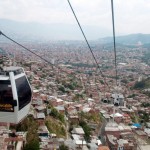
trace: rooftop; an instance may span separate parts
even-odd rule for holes
[[[97,149],[100,150],[110,150],[108,146],[101,146]]]
[[[11,67],[6,67],[5,66],[4,71],[9,71],[7,72],[12,71],[16,71],[22,69],[21,67],[9,66]]]
[[[72,132],[72,133],[81,134],[85,134],[83,129],[81,128],[74,128]]]

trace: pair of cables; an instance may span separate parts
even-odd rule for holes
[[[95,62],[96,66],[100,73],[102,78],[103,78],[104,82],[104,84],[108,86],[109,89],[109,86],[103,73],[101,70],[97,60],[90,45],[88,41],[81,25],[78,19],[72,6],[69,0],[67,0],[73,14],[75,18],[80,29],[83,36],[88,47]],[[114,17],[114,13],[113,0],[111,0],[111,6],[112,14],[112,18],[113,34],[113,44],[114,48],[115,64],[116,80],[116,86],[117,84],[117,80],[118,76],[117,71],[117,63],[116,48],[115,33]],[[36,53],[32,51],[28,48],[19,43],[8,36],[1,31],[0,30],[0,35],[1,35],[13,42],[26,50],[38,57],[42,60],[49,64],[49,65],[54,66],[54,64],[53,64],[49,61],[44,58]],[[62,72],[62,70],[60,67],[59,70],[60,68]]]
[[[67,0],[73,14],[80,29],[82,34],[89,49],[94,60],[98,70],[99,70],[100,73],[104,81],[104,84],[107,85],[108,88],[110,89],[105,77],[102,71],[101,70],[96,58],[90,45],[88,41],[81,25],[73,8],[69,0]],[[111,0],[111,4],[112,20],[113,36],[113,45],[115,61],[115,72],[116,86],[118,86],[118,80],[117,82],[118,76],[117,65],[117,61],[116,48],[116,44],[115,29],[115,24],[114,15],[114,11],[113,0]]]

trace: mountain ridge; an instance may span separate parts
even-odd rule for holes
[[[71,24],[48,24],[32,22],[22,22],[4,19],[0,19],[0,29],[2,32],[18,41],[28,41],[32,42],[37,41],[39,42],[44,41],[58,41],[58,40],[62,41],[66,40],[67,41],[77,40],[82,41],[84,40],[82,35],[77,25],[76,26]],[[150,47],[150,34],[136,33],[132,34],[124,35],[120,36],[116,36],[116,44],[122,46],[120,45],[127,46],[141,46]],[[110,36],[103,36],[103,38],[99,38],[100,34],[102,37],[102,28],[98,27],[87,26],[83,26],[84,31],[88,40],[92,43],[97,43],[103,45],[112,45],[113,43],[113,38]],[[7,40],[3,38],[2,37],[0,42],[5,41]],[[90,37],[94,37],[95,39],[96,40],[91,40]],[[106,31],[103,31],[103,32],[107,32]]]
[[[136,33],[132,34],[124,35],[120,36],[116,36],[116,43],[118,43],[126,45],[134,45],[138,46],[140,45],[149,44],[150,42],[150,34]],[[104,44],[113,42],[113,38],[111,37],[106,37],[104,38],[100,38],[99,41]]]

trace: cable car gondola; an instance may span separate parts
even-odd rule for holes
[[[7,67],[1,70],[0,73],[0,122],[4,122],[17,124],[18,123],[28,114],[30,107],[32,94],[30,85],[28,80],[24,72],[23,68],[19,67],[15,67],[11,66],[13,67]]]

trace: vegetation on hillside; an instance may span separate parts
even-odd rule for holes
[[[83,129],[85,133],[84,137],[86,141],[90,141],[91,129],[87,124],[86,122],[81,120],[79,123],[79,124]]]
[[[58,86],[59,91],[61,91],[63,93],[68,93],[70,91],[74,90],[78,88],[81,88],[81,84],[80,84],[79,80],[76,80],[76,77],[70,75],[67,79],[68,80],[63,80],[59,79],[55,80],[59,83],[59,88]]]
[[[27,135],[26,140],[27,138],[27,143],[24,148],[24,150],[39,150],[39,140],[37,132],[38,128],[38,124],[37,123],[34,119],[33,116],[28,116],[28,117],[24,119],[21,123],[16,126],[16,131],[27,131]]]
[[[150,107],[150,103],[147,103],[145,102],[141,104],[141,106],[147,108],[145,107]]]
[[[64,114],[59,112],[58,110],[57,112],[57,109],[51,106],[49,107],[51,110],[49,114],[49,116],[47,116],[45,123],[50,133],[54,133],[58,136],[56,137],[62,137],[63,139],[66,135],[65,125],[65,121]]]
[[[137,94],[134,94],[134,93],[130,95],[126,98],[133,98],[137,96]]]
[[[59,120],[63,123],[65,123],[64,115],[63,114],[58,112],[57,109],[56,109],[52,107],[51,110],[50,115],[54,117],[54,118]]]
[[[149,122],[150,116],[149,118],[149,114],[143,111],[139,111],[138,113],[140,117],[140,122],[145,124],[146,126],[146,122]]]
[[[64,144],[59,146],[59,150],[69,150],[69,148],[65,145]]]
[[[148,78],[141,81],[137,82],[136,82],[133,88],[136,89],[141,89],[150,88],[150,78]]]
[[[87,113],[81,112],[79,114],[80,119],[83,120],[87,120],[88,122],[99,123],[97,124],[101,123],[102,119],[99,113],[95,112],[91,113]]]
[[[71,99],[74,101],[79,101],[79,100],[84,98],[84,95],[79,93],[75,94],[75,96]]]
[[[142,56],[142,61],[149,65],[150,65],[150,52],[148,50],[146,53],[145,51],[143,58]]]
[[[46,121],[45,122],[46,125],[50,133],[55,133],[56,134],[58,138],[65,138],[66,136],[66,132],[65,127],[62,123],[55,119],[51,117],[47,117]]]

